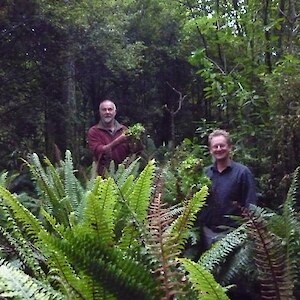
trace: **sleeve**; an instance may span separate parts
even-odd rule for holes
[[[104,150],[103,148],[105,145],[106,144],[104,139],[105,138],[101,137],[101,132],[98,132],[97,128],[93,127],[89,129],[87,137],[88,145],[95,159],[98,160],[104,154]]]
[[[255,205],[257,204],[257,200],[256,187],[254,176],[248,168],[246,168],[243,175],[243,180],[242,201],[245,207],[248,208],[250,204],[254,204]]]

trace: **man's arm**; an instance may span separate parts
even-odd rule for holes
[[[87,141],[88,139],[88,145],[95,158],[97,159],[103,154],[109,154],[112,150],[115,147],[120,144],[124,142],[126,142],[127,138],[124,133],[118,136],[113,140],[112,141],[107,137],[101,131],[96,128],[91,128],[88,132]]]
[[[255,205],[257,204],[257,200],[256,187],[254,176],[248,168],[246,168],[243,175],[243,203],[246,208],[248,208],[250,204],[254,204]]]

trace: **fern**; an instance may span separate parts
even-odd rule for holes
[[[0,262],[0,297],[3,299],[29,299],[27,300],[36,299],[42,299],[40,300],[49,299],[67,299],[64,295],[55,290],[49,285],[43,283],[29,276],[9,263],[1,259]]]
[[[224,264],[223,262],[221,270],[219,275],[218,273],[219,282],[223,284],[229,284],[235,281],[240,279],[244,274],[248,279],[248,285],[250,285],[250,282],[254,281],[253,277],[257,275],[256,269],[253,260],[253,251],[251,243],[244,243],[242,247],[238,248],[234,255],[228,259]]]
[[[16,196],[11,194],[9,191],[4,188],[0,186],[0,196],[3,198],[7,205],[13,212],[15,219],[22,223],[24,229],[25,229],[28,236],[34,238],[32,239],[36,239],[40,232],[44,230],[44,229],[41,222],[26,208],[19,202]]]
[[[233,231],[228,233],[225,237],[213,244],[213,245],[210,249],[203,253],[199,260],[200,265],[202,265],[206,269],[211,272],[216,272],[217,268],[221,266],[229,255],[231,255],[238,247],[244,243],[247,237],[245,225],[242,225]]]
[[[198,299],[205,300],[229,300],[228,295],[227,297],[226,292],[230,287],[223,287],[218,283],[215,280],[212,274],[207,271],[204,267],[186,258],[183,258],[178,260],[183,264],[184,268],[188,271],[189,275],[187,276],[192,283],[193,288],[198,292]]]
[[[127,197],[128,204],[131,210],[135,215],[138,222],[142,223],[145,221],[147,214],[147,210],[149,206],[150,198],[151,194],[151,190],[155,168],[154,159],[148,163],[148,164],[137,179],[134,185],[134,188],[131,194]]]
[[[245,210],[244,214],[249,219],[248,226],[249,230],[248,231],[249,236],[254,240],[254,259],[259,272],[259,278],[261,285],[261,289],[262,299],[270,299],[270,297],[274,299],[293,299],[293,286],[286,260],[283,247],[280,239],[269,231],[262,217],[254,211],[252,212]]]
[[[66,232],[64,241],[48,237],[47,246],[57,251],[61,251],[69,260],[76,270],[80,270],[87,275],[88,274],[103,285],[106,290],[125,299],[136,296],[140,297],[140,299],[152,299],[155,295],[155,289],[156,285],[154,280],[151,275],[150,270],[146,266],[131,258],[129,254],[115,247],[109,247],[94,235],[88,234],[79,226],[76,232],[72,231]]]
[[[43,204],[45,209],[50,211],[58,220],[66,225],[68,224],[68,214],[62,204],[62,200],[66,197],[63,186],[63,184],[57,170],[54,167],[47,159],[45,159],[48,164],[48,169],[49,173],[47,174],[42,166],[37,154],[33,153],[30,157],[30,160],[26,162],[33,176],[37,186],[38,190],[43,197]]]
[[[174,218],[172,211],[172,208],[166,207],[166,204],[161,202],[161,195],[159,192],[153,200],[151,204],[148,216],[148,223],[149,236],[146,241],[146,245],[150,254],[152,255],[153,259],[152,264],[153,262],[154,273],[156,273],[161,283],[161,287],[160,288],[163,295],[163,299],[170,299],[182,289],[183,282],[181,280],[182,274],[178,271],[176,259],[181,252],[172,251],[172,247],[176,247],[176,243],[172,245],[169,243],[170,239],[168,230]]]
[[[65,160],[66,161],[62,162],[64,173],[64,181],[65,193],[72,207],[72,212],[76,210],[83,197],[83,189],[81,185],[76,177],[74,173],[73,163],[72,159],[71,152],[67,150],[65,156]]]
[[[173,251],[175,252],[183,250],[185,244],[189,236],[189,231],[192,227],[197,217],[197,214],[201,209],[204,205],[208,192],[207,186],[203,186],[200,191],[196,192],[192,199],[184,203],[183,211],[180,215],[174,222],[170,228],[169,232],[170,240],[169,244],[173,247]]]
[[[163,176],[159,175],[156,181],[155,195],[151,204],[148,216],[148,226],[149,236],[146,240],[146,244],[149,251],[153,258],[154,270],[161,282],[161,288],[163,295],[163,299],[171,299],[173,295],[177,295],[184,294],[185,284],[182,280],[183,276],[182,272],[178,268],[176,259],[180,256],[183,249],[191,228],[198,212],[204,204],[205,198],[207,194],[207,188],[205,187],[199,192],[195,194],[191,200],[185,202],[182,208],[180,205],[169,207],[161,200],[164,186]]]
[[[291,185],[288,192],[287,198],[284,204],[282,218],[285,225],[283,228],[285,228],[285,232],[284,237],[286,241],[287,249],[287,259],[288,265],[290,269],[291,275],[295,284],[299,281],[300,277],[300,273],[299,269],[300,265],[299,261],[300,243],[299,245],[300,235],[300,227],[299,214],[296,210],[297,199],[297,195],[299,195],[299,188],[300,166],[294,171]]]
[[[91,193],[87,194],[87,201],[83,219],[82,224],[87,230],[92,229],[98,236],[98,238],[109,245],[113,244],[114,236],[115,213],[114,211],[117,199],[116,200],[116,195],[114,181],[110,178],[106,180],[102,180],[100,176],[96,179],[101,182],[98,184],[97,182],[98,189],[96,193]]]
[[[141,240],[145,234],[145,232],[140,231],[145,229],[143,225],[145,222],[150,201],[153,181],[154,177],[155,167],[154,160],[151,160],[145,168],[141,173],[134,183],[133,187],[130,194],[122,199],[123,204],[127,211],[126,216],[128,218],[122,231],[122,236],[119,244],[122,249],[126,249],[130,248],[134,253],[141,244]]]
[[[124,163],[118,165],[118,169],[114,172],[111,171],[109,174],[110,175],[109,177],[113,178],[118,186],[119,186],[122,191],[122,189],[123,186],[129,177],[136,178],[138,175],[138,170],[140,166],[140,158],[137,158],[128,165],[127,167],[125,166],[126,162],[122,162]]]
[[[8,185],[8,172],[6,171],[2,171],[0,174],[0,185],[4,187],[7,187]]]

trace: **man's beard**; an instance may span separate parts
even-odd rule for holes
[[[110,123],[113,119],[113,117],[104,117],[103,120],[104,123]]]

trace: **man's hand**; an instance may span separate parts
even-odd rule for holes
[[[123,132],[119,137],[115,139],[112,143],[114,143],[114,146],[119,144],[122,143],[127,142],[128,138]]]
[[[128,137],[123,133],[114,140],[110,143],[104,146],[103,145],[103,149],[105,153],[109,153],[113,148],[122,143],[127,142]]]

